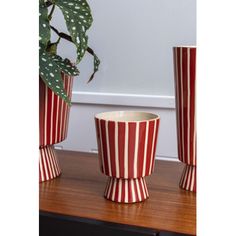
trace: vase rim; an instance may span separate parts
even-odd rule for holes
[[[95,118],[99,120],[111,121],[116,122],[145,122],[149,121],[156,120],[160,119],[160,116],[156,114],[148,112],[140,111],[132,111],[128,110],[126,111],[112,111],[99,113],[95,115]]]
[[[197,46],[195,45],[179,45],[177,46],[172,47],[174,48],[197,48]]]

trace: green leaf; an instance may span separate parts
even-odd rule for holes
[[[41,0],[39,3],[39,40],[40,44],[44,45],[44,49],[45,48],[47,44],[50,39],[50,27],[48,17],[48,10],[44,2],[44,1]]]
[[[61,10],[64,16],[66,22],[67,28],[75,45],[77,49],[77,63],[79,63],[83,57],[87,49],[88,36],[86,35],[86,31],[88,30],[91,25],[93,20],[92,17],[90,8],[86,0],[56,0],[55,3]]]
[[[96,54],[93,53],[94,59],[94,71],[92,75],[90,77],[87,83],[91,82],[94,77],[95,73],[97,72],[99,67],[100,61]]]
[[[45,52],[40,53],[39,62],[40,65],[39,70],[40,76],[46,84],[53,92],[59,96],[69,104],[70,104],[70,101],[66,93],[61,75],[61,71],[59,69],[57,65],[54,61],[52,57],[48,52],[44,51]]]
[[[53,60],[61,71],[62,71],[66,74],[71,76],[75,76],[79,75],[79,71],[77,67],[73,65],[72,64],[69,59],[64,59],[64,60],[59,56],[54,54],[54,55],[51,56]]]

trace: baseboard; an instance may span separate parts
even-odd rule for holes
[[[155,95],[135,94],[131,94],[113,93],[91,92],[85,92],[73,91],[72,96],[72,103],[88,104],[107,105],[131,106],[140,107],[151,107],[160,108],[175,109],[175,100],[174,96],[162,95]]]

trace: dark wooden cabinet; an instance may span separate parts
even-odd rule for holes
[[[109,201],[103,198],[103,193],[106,183],[106,177],[99,172],[98,160],[96,155],[90,154],[67,151],[57,151],[62,169],[62,175],[56,179],[46,182],[40,184],[40,236],[72,236],[76,235],[91,236],[96,235],[129,236],[138,235],[136,236],[152,235],[167,236],[196,235],[196,194],[179,189],[178,183],[183,167],[182,163],[163,161],[156,161],[155,171],[151,176],[146,178],[150,196],[150,198],[142,203],[128,204],[120,204]]]

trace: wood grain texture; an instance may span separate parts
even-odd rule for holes
[[[112,202],[107,200],[103,197],[104,189],[106,185],[107,177],[100,173],[98,159],[96,155],[69,151],[56,151],[62,168],[62,175],[58,178],[48,182],[41,183],[39,188],[40,196],[40,210],[43,211],[71,216],[79,217],[135,226],[139,226],[152,229],[159,231],[166,231],[196,235],[196,193],[185,191],[179,188],[178,184],[184,165],[180,163],[164,161],[156,161],[154,173],[146,179],[149,190],[150,198],[144,202],[132,204],[121,204]]]

